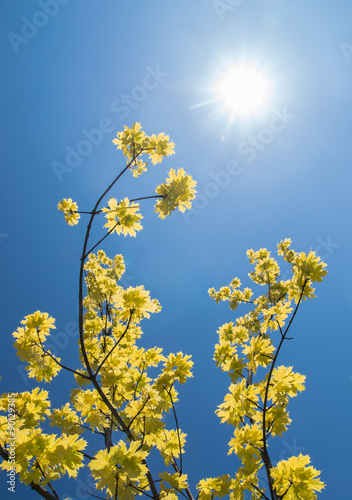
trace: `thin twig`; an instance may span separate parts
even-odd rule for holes
[[[129,424],[128,428],[130,428],[133,422],[142,412],[147,403],[150,398],[150,396],[148,395],[145,401],[142,406],[137,413],[132,419]]]
[[[52,358],[60,367],[77,375],[79,375],[84,378],[88,380],[90,380],[90,377],[83,374],[64,365],[55,358],[50,352],[51,351],[46,350],[39,336],[39,332],[37,330],[37,332],[39,343],[40,344],[36,343],[34,344],[41,348],[44,353],[45,354]]]
[[[123,338],[127,332],[128,328],[129,328],[133,313],[133,312],[134,311],[130,312],[130,317],[129,317],[127,325],[123,333],[118,340],[110,350],[101,363],[97,369],[94,375],[95,378],[102,367],[105,362],[111,354],[115,348],[119,345],[120,342]]]
[[[173,400],[171,390],[172,392],[172,384],[169,391],[165,386],[163,386],[165,391],[166,391],[170,398],[171,403],[175,421],[176,425],[178,439],[180,456],[180,472],[182,475],[182,450],[180,434],[180,430],[179,428],[177,416]]]

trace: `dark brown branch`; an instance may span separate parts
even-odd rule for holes
[[[46,500],[57,500],[57,498],[38,484],[37,484],[32,481],[29,485],[33,490],[34,490]],[[4,460],[8,461],[9,457],[8,452],[0,445],[0,455]]]
[[[57,500],[57,497],[56,497],[46,490],[41,486],[40,485],[33,482],[29,483],[29,486],[46,500]]]
[[[55,358],[50,352],[51,351],[46,350],[39,336],[39,332],[36,333],[38,333],[39,345],[37,342],[36,345],[41,348],[44,353],[45,354],[52,358],[60,367],[70,372],[80,376],[88,380],[91,378],[83,374],[64,365]]]
[[[263,499],[266,500],[270,500],[256,485],[252,484],[250,485],[257,490],[260,494]]]
[[[264,399],[263,406],[263,421],[262,425],[263,443],[263,447],[262,458],[265,466],[269,487],[272,500],[275,500],[277,497],[273,490],[273,481],[270,475],[270,471],[272,467],[271,461],[267,449],[266,422],[266,418],[268,395],[270,383],[273,371],[280,351],[289,329],[296,314],[302,299],[307,280],[305,280],[300,295],[299,299],[293,314],[285,331],[281,339],[270,367],[268,378],[266,386]]]
[[[168,195],[150,195],[152,196],[147,196],[136,198],[129,200],[131,202],[139,201],[147,199],[164,198]]]
[[[174,457],[172,464],[175,471],[180,475],[182,474],[183,467],[182,462],[182,449],[180,435],[180,431],[176,411],[173,400],[171,390],[172,392],[172,386],[171,386],[169,391],[167,390],[165,386],[164,387],[170,398],[172,406],[175,421],[176,425],[179,445],[180,455],[180,468],[179,468],[175,459]],[[194,500],[194,498],[188,486],[187,488],[185,488],[186,495],[181,492],[180,493],[184,496],[190,500]]]
[[[144,372],[145,366],[145,362],[143,362],[143,367],[141,371],[141,373],[139,379],[137,381],[136,386],[134,392],[133,398],[134,400],[136,399],[136,395],[138,387],[142,379]]]
[[[185,489],[186,495],[179,490],[176,491],[180,491],[181,494],[190,500],[194,500],[194,498],[189,488],[190,487],[186,487]],[[181,472],[176,463],[175,459],[173,459],[172,465],[176,473],[177,472],[180,476],[181,474]],[[199,494],[197,497],[198,498]]]
[[[153,499],[153,496],[152,496],[147,493],[142,489],[136,486],[131,483],[128,485],[137,491],[147,496],[148,497]]]
[[[180,463],[180,472],[182,475],[182,446],[181,444],[180,431],[177,416],[173,400],[171,392],[172,390],[172,384],[169,391],[165,386],[163,386],[168,395],[169,395],[172,406],[173,413],[176,425],[178,440],[179,445]]]
[[[119,345],[120,342],[123,338],[127,332],[128,328],[129,328],[133,313],[133,312],[134,311],[130,312],[130,317],[129,317],[127,325],[123,333],[115,344],[110,350],[101,363],[98,367],[94,375],[95,378],[100,370],[107,359],[111,354],[115,348]]]
[[[118,225],[120,225],[120,221],[117,221],[115,225],[106,233],[108,234],[106,234],[87,252],[87,256],[103,241],[113,232]]]
[[[90,233],[95,215],[102,200],[110,190],[127,170],[133,162],[144,150],[140,150],[137,156],[135,154],[133,158],[112,182],[99,198],[94,207],[88,223],[82,251],[79,279],[79,340],[83,359],[89,375],[90,380],[105,404],[129,440],[132,441],[135,439],[133,435],[128,427],[120,416],[116,409],[105,394],[97,381],[88,358],[84,340],[84,331],[83,320],[84,314],[83,295],[84,273],[84,267],[85,261],[89,254],[87,250]],[[154,481],[149,470],[148,469],[147,476],[148,482],[155,500],[159,498]]]
[[[137,413],[132,419],[129,424],[128,428],[130,428],[133,422],[142,412],[147,403],[150,398],[150,396],[148,395],[145,401],[140,409]]]

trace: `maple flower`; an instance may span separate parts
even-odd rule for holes
[[[157,194],[162,196],[162,199],[158,199],[155,206],[155,210],[159,217],[163,219],[177,208],[182,212],[191,208],[191,202],[195,197],[196,190],[195,192],[196,181],[194,181],[190,175],[187,175],[184,169],[180,168],[176,173],[174,169],[170,169],[169,176],[163,184],[157,186],[156,191]]]
[[[139,209],[139,203],[130,203],[127,197],[118,204],[116,198],[111,198],[108,202],[109,208],[103,208],[102,211],[107,214],[105,216],[108,222],[103,226],[108,228],[112,232],[119,234],[123,233],[125,235],[136,236],[136,231],[142,230],[142,226],[139,222],[143,217],[140,213],[136,213]]]
[[[77,203],[73,202],[71,198],[67,199],[65,199],[61,200],[58,204],[58,210],[64,213],[64,216],[67,223],[72,226],[78,224],[78,220],[80,219],[80,216],[78,212],[77,213],[78,208]]]

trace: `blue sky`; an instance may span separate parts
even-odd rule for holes
[[[39,309],[55,317],[62,344],[57,349],[67,365],[76,361],[78,266],[85,224],[69,229],[56,207],[59,199],[72,197],[83,211],[89,209],[123,165],[123,158],[110,142],[118,130],[139,120],[147,134],[166,132],[175,143],[177,154],[136,180],[127,177],[119,184],[122,194],[138,196],[153,194],[154,186],[164,181],[167,169],[183,167],[198,181],[198,198],[188,215],[174,214],[163,222],[155,216],[151,202],[142,205],[144,229],[135,239],[111,237],[104,247],[109,257],[122,252],[127,262],[125,285],[145,285],[163,306],[162,312],[144,324],[144,344],[162,346],[166,353],[181,351],[194,355],[194,378],[180,389],[179,422],[188,437],[184,466],[194,486],[201,478],[233,473],[238,469],[236,459],[225,456],[232,429],[220,424],[214,412],[227,391],[228,381],[211,360],[218,326],[237,317],[224,305],[217,305],[208,297],[207,288],[227,285],[236,275],[246,282],[250,270],[245,251],[265,247],[275,252],[277,241],[290,236],[297,251],[315,250],[328,263],[329,275],[317,288],[318,300],[304,304],[294,324],[294,340],[286,345],[280,361],[307,376],[306,391],[291,403],[292,424],[282,441],[272,445],[274,461],[302,452],[309,454],[327,486],[320,499],[346,498],[350,490],[352,389],[351,340],[348,313],[351,302],[351,152],[350,128],[352,121],[352,6],[349,1],[292,3],[275,0],[210,1],[146,2],[18,0],[1,5],[1,112],[2,160],[0,250],[2,267],[1,392],[29,390],[37,384],[25,380],[21,363],[16,358],[11,334],[25,316]],[[226,65],[243,61],[261,69],[274,85],[269,108],[249,120],[231,121],[218,102],[196,106],[215,97],[211,89]],[[59,407],[65,400],[71,378],[65,374],[53,384],[52,402]],[[18,492],[30,500],[40,496],[18,484]],[[6,490],[5,475],[0,475],[1,498],[12,498]],[[269,128],[276,116],[284,126],[277,132]],[[74,498],[84,498],[80,492],[70,492]]]

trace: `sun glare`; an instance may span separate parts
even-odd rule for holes
[[[230,70],[224,75],[216,90],[217,90],[218,97],[221,102],[224,109],[230,112],[233,118],[238,115],[252,115],[260,111],[266,105],[268,98],[268,84],[266,79],[255,69],[248,67],[240,67]]]

